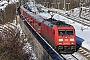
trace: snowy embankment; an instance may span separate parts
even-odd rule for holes
[[[76,33],[76,39],[78,44],[88,49],[89,51],[90,49],[89,45],[90,47],[90,40],[89,42],[90,38],[90,34],[89,31],[90,33],[90,28],[86,26],[84,26],[80,24],[69,19],[57,14],[54,14],[53,18],[57,19],[58,20],[65,21],[65,22],[74,26]],[[43,18],[46,17],[48,18],[51,17],[50,14],[46,13],[39,13]],[[81,29],[82,27],[83,31]]]
[[[28,40],[27,36],[24,40],[25,42],[26,40],[26,42],[22,49],[24,50],[27,55],[28,53],[28,56],[29,60],[37,60],[36,54],[34,52],[31,45],[28,41]],[[17,28],[18,28],[20,32],[20,36],[23,35],[25,35],[23,32],[21,27],[20,24],[17,24]],[[16,20],[14,20],[15,23],[13,24],[16,24]],[[22,42],[22,41],[21,40],[21,42]]]
[[[28,59],[31,60],[37,60],[36,54],[34,52],[32,46],[28,41],[28,39],[24,32],[23,31],[19,23],[17,25],[16,20],[13,20],[13,24],[12,22],[11,24],[15,25],[20,32],[20,38],[22,38],[22,36],[26,37],[22,40],[24,41],[20,40],[21,44],[23,41],[25,42],[23,47],[22,50],[26,51],[24,53],[28,54]]]

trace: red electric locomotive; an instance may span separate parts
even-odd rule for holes
[[[65,22],[55,20],[51,18],[50,19],[46,19],[41,25],[41,35],[45,37],[46,39],[51,45],[52,46],[60,53],[72,53],[76,51],[76,38],[75,31],[74,27],[70,25],[65,23]]]
[[[41,34],[47,41],[49,44],[50,42],[50,45],[60,53],[67,53],[65,54],[70,53],[74,53],[72,52],[76,51],[76,38],[75,31],[74,27],[70,25],[65,23],[66,22],[58,21],[56,20],[51,18],[49,19],[44,19],[40,16],[33,13],[29,11],[22,6],[20,7],[20,11],[22,15],[30,26],[32,26],[36,31],[37,32]]]

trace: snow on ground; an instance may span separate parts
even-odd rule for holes
[[[90,44],[90,32],[89,34],[90,30],[90,27],[84,26],[80,24],[69,19],[62,16],[58,14],[56,14],[52,17],[58,20],[65,21],[65,22],[74,26],[76,33],[76,39],[78,44],[81,45],[89,50],[90,50],[90,46],[89,48]],[[43,16],[49,18],[50,16],[50,14],[46,13],[40,13],[38,14],[42,15],[43,18]],[[81,29],[82,27],[83,31]]]
[[[36,54],[34,52],[31,45],[27,40],[28,40],[27,37],[23,40],[25,41],[28,42],[24,44],[26,45],[22,48],[25,52],[26,53],[28,54],[29,58],[29,60],[37,60]],[[20,32],[20,36],[23,35],[25,35],[23,32],[21,27],[20,24],[17,24],[17,27],[18,28]],[[13,23],[14,24],[16,24],[15,22],[17,21],[15,19]],[[22,42],[22,41],[21,40],[21,42]]]
[[[23,48],[25,51],[25,53],[29,54],[29,60],[37,60],[36,55],[33,51],[32,49],[32,45],[31,47],[30,43],[27,42]]]
[[[87,60],[87,59],[81,56],[80,55],[80,54],[75,52],[73,55],[76,57],[79,57],[78,60]]]
[[[1,2],[0,0],[0,10],[4,10],[7,5],[8,5],[8,2],[7,1],[3,1]]]
[[[86,19],[90,20],[90,7],[82,7],[78,7],[80,8],[75,8],[70,10],[69,13],[70,15],[74,16],[79,17],[80,11],[81,8],[82,8],[81,15],[81,17]]]
[[[20,1],[16,0],[10,0],[9,2],[5,1],[0,1],[0,11],[5,9],[8,4],[13,4]]]

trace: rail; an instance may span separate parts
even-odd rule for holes
[[[90,60],[90,51],[87,49],[83,47],[80,47],[78,51],[76,52],[78,53],[88,60]],[[78,43],[77,46],[79,47]]]
[[[61,55],[64,59],[65,60],[80,60],[78,59],[74,56],[71,54],[61,54]]]
[[[78,17],[76,17],[69,15],[69,16],[64,14],[60,14],[63,16],[74,21],[79,23],[85,26],[86,26],[90,27],[90,20],[83,19]]]

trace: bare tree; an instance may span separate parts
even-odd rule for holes
[[[25,45],[26,42],[20,38],[20,32],[17,28],[17,31],[16,31],[9,27],[8,26],[6,27],[2,26],[4,27],[0,28],[1,32],[0,33],[0,47],[3,47],[1,48],[0,49],[0,60],[5,60],[3,59],[8,60],[28,60],[28,53],[27,55],[23,49],[22,49]],[[7,27],[8,27],[8,28],[7,29]],[[15,29],[16,29],[16,28],[15,27]]]

